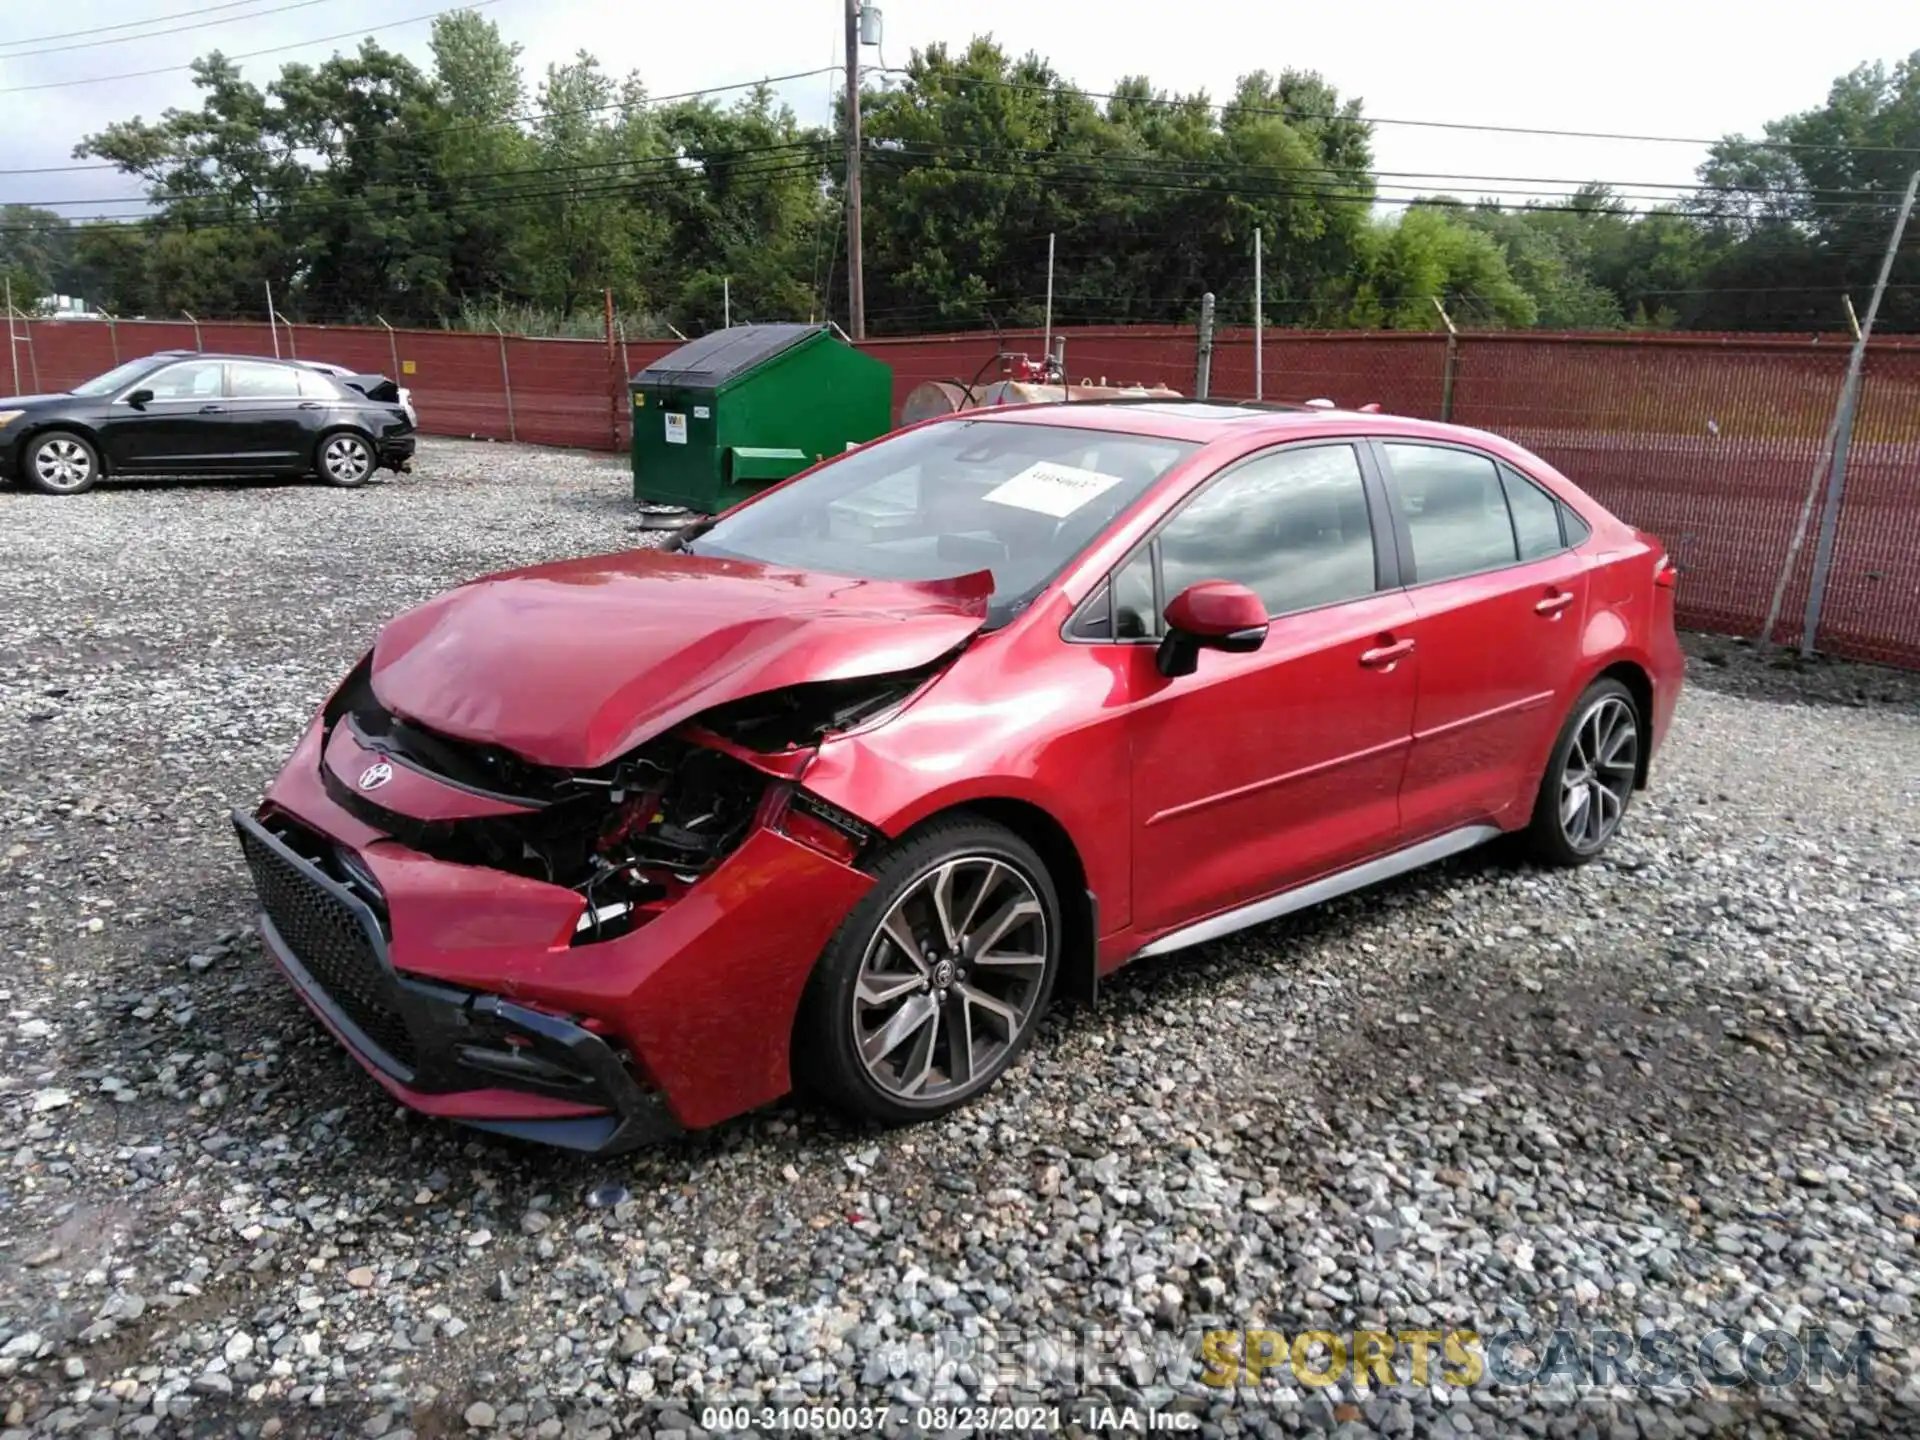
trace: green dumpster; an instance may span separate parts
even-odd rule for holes
[[[637,501],[713,514],[851,444],[871,440],[891,428],[891,368],[838,340],[824,325],[766,324],[726,328],[685,344],[636,374],[631,380],[633,493]]]

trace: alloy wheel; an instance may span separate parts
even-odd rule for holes
[[[853,1033],[861,1065],[875,1085],[888,1094],[913,1103],[945,1102],[983,1087],[998,1073],[1033,1020],[1047,980],[1051,944],[1045,909],[1031,879],[1009,862],[989,855],[967,855],[940,861],[908,886],[890,908],[867,947],[853,994]]]
[[[55,491],[69,491],[84,488],[92,477],[93,461],[87,449],[80,441],[63,436],[56,436],[45,441],[34,451],[33,460],[35,474],[44,488]]]
[[[322,462],[330,479],[342,484],[355,484],[365,479],[371,469],[372,457],[364,441],[350,435],[339,435],[328,441],[324,449]]]
[[[1638,759],[1638,722],[1632,706],[1618,695],[1606,695],[1594,702],[1578,721],[1562,772],[1559,817],[1566,843],[1583,855],[1600,849],[1618,829],[1634,785]]]

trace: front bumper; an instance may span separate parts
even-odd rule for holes
[[[372,904],[253,817],[235,812],[232,819],[263,907],[259,925],[268,950],[308,1005],[388,1090],[410,1107],[504,1133],[597,1153],[615,1152],[681,1133],[662,1096],[643,1090],[608,1040],[571,1021],[491,995],[403,976],[391,966],[386,926]]]
[[[323,725],[314,721],[270,790],[258,816],[233,817],[265,910],[262,932],[278,963],[321,1019],[395,1098],[416,1110],[505,1133],[602,1152],[713,1124],[770,1102],[791,1088],[789,1039],[813,962],[872,878],[768,828],[758,829],[676,904],[629,934],[589,944],[572,943],[585,900],[573,890],[473,865],[442,861],[410,848],[335,801],[322,774],[330,761],[351,776],[369,759],[342,733],[323,759]],[[425,775],[403,774],[390,784],[412,813],[432,813]],[[325,911],[324,924],[300,913],[275,885],[293,885],[296,899]],[[510,1045],[522,1063],[470,1051]]]

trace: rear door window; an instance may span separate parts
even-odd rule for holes
[[[282,400],[299,398],[300,390],[299,373],[286,366],[247,362],[233,362],[228,364],[228,396],[237,400]]]
[[[1561,507],[1558,501],[1512,468],[1502,465],[1500,473],[1510,511],[1520,561],[1526,561],[1552,555],[1565,548],[1561,523]]]
[[[1512,565],[1520,558],[1514,525],[1495,463],[1490,457],[1463,449],[1407,442],[1386,442],[1380,447],[1387,457],[1388,483],[1404,517],[1413,552],[1414,583],[1427,583]]]

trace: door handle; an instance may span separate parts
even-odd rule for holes
[[[204,414],[223,413],[225,406],[218,404],[203,404],[200,408],[199,413]]]
[[[1536,614],[1552,618],[1572,603],[1575,597],[1571,592],[1558,592],[1547,596],[1538,601],[1534,607]]]
[[[309,401],[304,401],[299,403],[298,408],[302,410],[317,410],[323,408],[319,402]]]
[[[1409,638],[1396,641],[1364,651],[1359,658],[1359,664],[1369,668],[1386,668],[1415,650],[1415,641]]]

